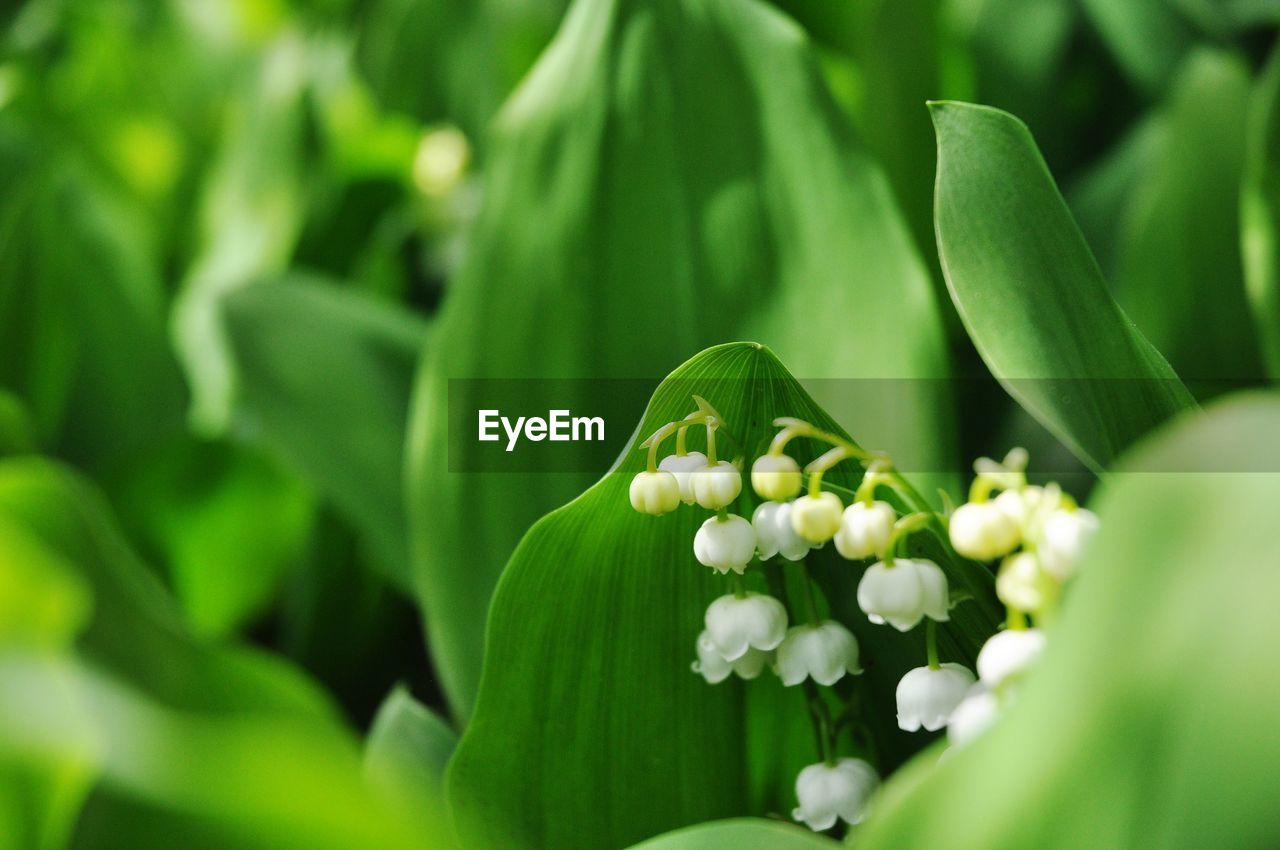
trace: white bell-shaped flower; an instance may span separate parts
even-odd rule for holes
[[[946,576],[932,560],[897,558],[892,567],[879,562],[867,569],[858,585],[857,596],[859,605],[873,623],[880,624],[887,623],[904,632],[916,626],[925,615],[937,621],[947,621],[950,600]]]
[[[665,471],[645,471],[637,474],[632,480],[629,490],[630,501],[635,510],[652,515],[660,515],[673,511],[680,504],[680,487],[674,475]]]
[[[1049,514],[1044,523],[1037,545],[1037,552],[1046,571],[1060,581],[1065,582],[1074,575],[1084,549],[1099,527],[1098,517],[1088,509],[1079,508],[1074,510],[1058,509]]]
[[[707,465],[707,458],[703,453],[694,451],[681,455],[670,455],[662,459],[658,466],[660,470],[671,472],[675,477],[679,485],[681,500],[687,504],[694,504],[694,498],[691,473]]]
[[[795,789],[799,805],[793,810],[792,818],[806,824],[811,830],[822,831],[831,828],[840,818],[850,825],[859,823],[865,816],[868,800],[879,784],[879,776],[869,763],[857,758],[841,758],[833,766],[822,763],[807,766],[797,776]]]
[[[735,572],[741,575],[755,554],[757,539],[751,523],[737,515],[711,517],[702,524],[696,533],[693,544],[695,556],[700,563],[722,573]]]
[[[714,465],[704,465],[690,474],[693,499],[702,507],[711,510],[717,510],[728,506],[740,495],[742,484],[741,472],[729,461],[720,461]]]
[[[923,727],[926,731],[936,731],[946,725],[949,717],[975,682],[977,677],[967,668],[957,663],[943,663],[936,669],[926,666],[910,670],[900,681],[896,690],[897,716],[899,728],[913,733]]]
[[[976,663],[979,678],[990,689],[997,689],[1004,683],[1020,675],[1033,664],[1043,650],[1046,638],[1040,629],[1010,629],[999,632],[988,639],[979,653]]]
[[[783,454],[765,454],[756,459],[752,466],[751,480],[754,490],[763,498],[771,501],[784,502],[798,495],[802,487],[802,474],[798,463],[791,456]]]
[[[792,503],[764,502],[756,508],[752,518],[752,525],[755,530],[760,558],[764,561],[778,554],[789,561],[797,561],[804,557],[812,548],[812,544],[800,537],[793,529],[790,518]]]
[[[889,503],[878,500],[868,504],[859,500],[844,510],[840,527],[833,539],[837,550],[843,557],[853,560],[882,556],[891,536],[897,515]]]
[[[741,657],[731,662],[722,656],[707,630],[703,630],[699,635],[696,642],[697,659],[692,665],[693,672],[700,674],[710,684],[716,684],[736,673],[740,678],[748,680],[757,678],[772,658],[772,653],[751,648]]]
[[[807,495],[795,500],[792,504],[790,519],[793,528],[800,537],[816,545],[831,540],[840,527],[844,507],[839,497],[831,492],[825,491],[815,495]]]
[[[817,625],[808,624],[791,627],[777,650],[775,671],[785,686],[795,686],[810,677],[820,685],[831,686],[846,674],[857,674],[862,672],[859,662],[859,648],[855,636],[844,626],[834,620],[827,620]]]
[[[1043,570],[1037,555],[1030,552],[1020,552],[1005,559],[996,577],[996,591],[999,598],[1006,606],[1025,612],[1036,612],[1041,610],[1056,589],[1054,579]]]
[[[1019,524],[993,502],[972,502],[959,506],[951,516],[949,522],[949,533],[953,547],[961,555],[983,561],[992,560],[1010,553],[1020,544],[1021,532]]]
[[[706,611],[704,624],[708,634],[722,657],[730,663],[739,660],[752,648],[766,652],[776,649],[785,637],[788,621],[785,608],[777,599],[763,594],[748,592],[742,596],[726,595],[714,600]]]
[[[1044,488],[1034,485],[1029,485],[1024,487],[1005,490],[1000,493],[993,501],[997,508],[1012,520],[1025,532],[1041,501],[1044,497]]]
[[[947,735],[948,743],[953,746],[960,746],[971,741],[992,725],[999,713],[999,705],[995,695],[984,683],[980,682],[971,686],[947,720]]]

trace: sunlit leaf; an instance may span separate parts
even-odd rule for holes
[[[817,850],[840,847],[839,843],[803,828],[773,821],[748,819],[735,819],[697,825],[683,829],[634,845],[633,850],[703,850],[709,847],[730,847],[736,850]]]
[[[878,813],[865,825],[858,844],[868,849],[910,847],[992,848],[1109,846],[1230,847],[1268,846],[1280,829],[1280,820],[1270,791],[1280,750],[1272,725],[1280,707],[1280,685],[1256,651],[1280,641],[1273,601],[1280,592],[1280,559],[1271,539],[1257,531],[1273,521],[1280,494],[1280,460],[1275,435],[1280,426],[1280,402],[1274,394],[1238,395],[1165,428],[1124,459],[1095,504],[1103,525],[1052,633],[1043,659],[993,730],[936,765],[923,760],[891,782]]]
[[[400,806],[406,816],[421,819],[425,826],[448,823],[444,779],[447,762],[457,744],[457,735],[443,720],[419,702],[402,686],[397,686],[381,706],[369,732],[364,759],[365,774],[386,797]]]
[[[1014,397],[1085,462],[1097,469],[1107,467],[1120,451],[1151,428],[1192,402],[1168,364],[1116,305],[1027,128],[1010,114],[988,107],[946,102],[931,106],[939,144],[936,220],[941,260],[952,296],[968,331],[988,367]]]

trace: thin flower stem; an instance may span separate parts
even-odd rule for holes
[[[815,727],[815,735],[819,756],[823,762],[829,766],[835,766],[835,756],[834,726],[831,719],[829,709],[816,684],[811,679],[806,679],[802,685],[808,705],[809,711]]]
[[[814,587],[815,583],[806,564],[803,560],[799,562],[805,594],[809,620],[812,625],[820,625],[821,621]]]
[[[676,455],[682,457],[687,455],[686,442],[686,438],[688,427],[678,428],[676,438]]]
[[[735,572],[731,574],[731,583],[733,591],[735,597],[741,599],[747,595],[747,591],[744,576]]]
[[[939,670],[940,666],[937,642],[937,622],[931,618],[926,617],[926,627],[925,632],[928,667],[933,670]]]

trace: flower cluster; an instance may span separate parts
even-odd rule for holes
[[[952,742],[968,739],[988,723],[1009,689],[1038,653],[1044,637],[1039,629],[1026,627],[1028,615],[1040,620],[1057,599],[1062,584],[1072,573],[1097,520],[1054,487],[1029,487],[1023,474],[1026,453],[1013,452],[1003,465],[981,460],[969,501],[948,516],[934,512],[882,455],[869,454],[844,438],[790,417],[774,421],[780,432],[750,467],[751,490],[744,493],[741,456],[730,462],[717,457],[717,431],[738,446],[713,406],[695,395],[696,411],[657,430],[641,447],[648,451],[648,467],[631,481],[630,500],[635,510],[658,516],[692,504],[713,512],[696,530],[692,547],[696,561],[731,580],[731,590],[710,603],[695,643],[693,670],[713,685],[736,676],[751,681],[770,669],[785,686],[803,686],[818,736],[820,759],[797,776],[795,818],[816,830],[860,822],[879,777],[869,760],[835,755],[844,717],[833,723],[829,698],[821,690],[862,672],[857,638],[847,626],[819,609],[819,593],[804,560],[829,542],[841,558],[867,564],[855,591],[857,604],[868,623],[907,632],[924,623],[926,663],[905,673],[896,690],[898,724],[906,731],[947,729]],[[909,535],[927,532],[961,555],[983,561],[1002,559],[997,581],[998,596],[1011,608],[1010,628],[991,637],[977,659],[977,672],[938,657],[937,629],[964,592],[953,597],[946,573],[936,562],[904,553]],[[756,560],[794,571],[804,595],[792,601],[775,571],[767,593],[746,589],[747,568]],[[861,484],[846,504],[838,490],[822,483],[825,472],[849,458],[864,466]],[[832,447],[804,467],[785,449],[798,436]],[[686,450],[686,432],[694,427],[706,429],[706,453]],[[676,452],[658,459],[660,445],[675,435]],[[761,500],[746,518],[752,490]]]

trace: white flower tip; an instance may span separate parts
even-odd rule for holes
[[[674,475],[665,470],[639,472],[632,480],[629,489],[629,496],[632,507],[639,512],[655,515],[661,515],[673,511],[680,504],[680,487]]]
[[[781,502],[788,500],[798,495],[802,488],[802,474],[798,464],[790,455],[780,454],[765,454],[756,459],[752,466],[751,479],[753,488],[764,499]]]

